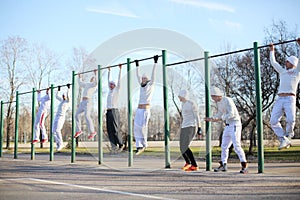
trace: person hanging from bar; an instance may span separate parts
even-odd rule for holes
[[[84,114],[88,128],[90,135],[89,133],[88,139],[92,139],[97,134],[95,130],[93,122],[91,116],[92,103],[92,99],[93,95],[97,88],[97,81],[96,76],[97,70],[94,70],[94,75],[95,76],[91,77],[90,82],[82,82],[81,79],[81,75],[79,72],[78,77],[79,77],[78,82],[80,87],[83,87],[82,100],[79,105],[76,112],[75,116],[76,126],[76,133],[73,138],[75,138],[79,137],[82,133],[80,116],[84,111]]]
[[[278,149],[280,150],[284,148],[289,148],[291,145],[291,139],[294,135],[294,130],[296,115],[296,100],[297,88],[300,78],[300,63],[298,62],[300,58],[300,49],[298,57],[292,56],[287,57],[285,64],[285,67],[283,67],[276,61],[275,56],[275,52],[274,45],[270,43],[269,47],[270,51],[270,60],[271,64],[275,70],[279,73],[280,78],[280,82],[278,92],[278,97],[275,102],[271,114],[270,123],[273,130],[280,142]],[[286,119],[286,128],[284,131],[280,122],[281,118],[285,113]],[[298,45],[300,45],[300,37],[297,40]]]
[[[229,153],[229,148],[233,143],[234,150],[238,156],[241,163],[242,168],[239,172],[244,174],[248,173],[248,166],[246,158],[244,151],[241,146],[241,134],[242,128],[240,116],[236,107],[233,101],[230,97],[226,97],[220,89],[216,87],[211,87],[211,98],[216,102],[217,106],[217,113],[213,117],[209,118],[205,118],[205,121],[212,122],[220,122],[225,121],[226,126],[225,126],[222,137],[222,141],[221,150],[222,148],[221,157],[221,161],[219,162],[220,166],[213,171],[218,172],[227,172],[227,164]]]
[[[198,108],[197,104],[193,101],[189,100],[189,95],[187,90],[181,90],[179,93],[178,97],[182,105],[181,113],[182,119],[180,135],[180,151],[186,163],[182,169],[184,171],[196,171],[198,170],[198,166],[194,157],[193,153],[189,147],[197,131],[197,134],[201,134],[201,129],[200,118],[198,112]]]
[[[46,95],[42,97],[41,96],[41,90],[37,90],[37,100],[40,104],[36,117],[34,125],[34,131],[32,144],[39,142],[39,137],[41,131],[42,137],[41,143],[46,143],[48,140],[48,136],[46,132],[45,124],[45,120],[48,114],[49,108],[50,110],[51,97],[49,93],[49,89],[51,88],[47,88],[46,91]]]
[[[154,66],[153,66],[151,79],[150,81],[148,77],[145,73],[140,78],[139,71],[139,64],[138,60],[135,61],[136,65],[136,71],[137,79],[140,85],[140,94],[138,108],[137,108],[134,120],[134,134],[136,145],[136,155],[138,155],[142,153],[147,147],[148,125],[149,120],[150,116],[150,103],[153,95],[154,87],[155,75],[155,71],[158,59],[158,55],[157,55],[155,56],[154,57]]]
[[[63,141],[61,131],[63,127],[65,120],[65,115],[70,106],[71,102],[70,93],[70,84],[67,84],[67,89],[68,87],[66,94],[62,94],[62,97],[59,96],[59,91],[60,93],[61,86],[58,86],[58,90],[56,94],[56,99],[60,101],[60,103],[58,106],[54,121],[53,122],[52,129],[52,133],[57,146],[57,152],[60,152],[63,148]]]
[[[118,108],[118,104],[119,94],[121,86],[121,82],[120,84],[121,78],[122,64],[120,64],[119,67],[119,73],[118,80],[117,82],[112,80],[110,80],[111,73],[110,66],[108,69],[108,84],[109,90],[107,98],[107,106],[106,119],[106,123],[108,135],[111,145],[111,149],[112,153],[120,152],[123,151],[124,147],[125,147],[120,130],[120,114]]]

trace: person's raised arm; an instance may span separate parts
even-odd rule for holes
[[[142,81],[140,76],[139,73],[139,61],[137,60],[135,60],[136,66],[136,73],[137,79],[139,84],[141,84]]]
[[[284,69],[284,67],[283,69],[277,61],[276,62],[275,55],[275,49],[273,44],[272,43],[269,45],[270,55],[270,60],[271,64],[275,70],[279,73],[281,73]]]
[[[155,81],[155,71],[157,64],[158,59],[158,55],[155,55],[154,58],[154,63],[152,71],[151,82],[154,83]]]
[[[56,99],[60,101],[64,101],[63,100],[59,95],[59,92],[61,88],[61,86],[58,86],[58,89],[56,93]]]
[[[111,70],[109,66],[108,68],[108,78],[107,76],[108,84],[108,88],[110,84],[110,70]]]
[[[121,76],[122,68],[122,64],[119,64],[119,72],[118,81],[118,85],[116,87],[119,89],[121,86]]]

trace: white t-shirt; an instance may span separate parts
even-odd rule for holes
[[[186,100],[185,102],[182,102],[182,121],[181,128],[190,127],[200,127],[200,119],[198,113],[198,107],[195,102],[190,100]]]
[[[296,68],[291,69],[287,70],[287,69],[282,67],[275,59],[274,51],[270,51],[270,60],[271,64],[278,73],[279,73],[280,77],[280,83],[278,93],[292,93],[296,95],[297,91],[297,86],[300,79],[300,62],[298,62],[298,64]],[[299,61],[300,59],[300,49],[299,51]]]
[[[40,104],[39,111],[42,112],[46,112],[50,109],[50,105],[51,101],[50,102],[51,97],[50,99],[50,94],[46,94],[45,96],[41,97],[41,93],[38,93],[37,96],[37,101],[41,103]]]
[[[69,109],[71,101],[70,102],[69,92],[69,88],[66,95],[66,100],[65,100],[60,96],[59,96],[57,91],[56,97],[60,102],[60,103],[57,110],[56,117],[64,117],[67,110]]]
[[[83,87],[83,90],[82,97],[86,97],[90,99],[92,98],[92,96],[94,93],[97,87],[97,81],[91,82],[86,83],[81,81],[80,78],[78,80],[80,88],[81,87]]]
[[[153,94],[154,89],[154,85],[155,73],[156,64],[154,64],[152,72],[152,76],[150,81],[149,81],[145,87],[140,87],[140,93],[139,104],[150,104]],[[136,67],[136,73],[139,84],[141,84],[141,78],[139,74],[139,67]]]
[[[107,108],[110,109],[114,108],[118,108],[118,103],[120,87],[121,83],[120,85],[121,73],[121,68],[120,70],[118,79],[118,83],[114,89],[110,89],[110,87],[109,90],[107,98]],[[108,85],[109,87],[110,80],[110,71],[108,71]]]
[[[233,101],[230,97],[227,97],[223,96],[221,100],[222,101],[217,102],[217,113],[212,117],[216,119],[221,119],[227,123],[229,123],[235,121],[240,121],[240,117],[237,109]]]

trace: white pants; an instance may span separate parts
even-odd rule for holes
[[[222,140],[222,144],[221,149],[222,147],[221,159],[222,163],[227,163],[228,158],[229,154],[229,147],[230,147],[232,143],[234,147],[234,150],[238,156],[241,163],[242,162],[247,162],[246,159],[245,154],[241,146],[241,133],[242,127],[240,122],[233,122],[226,126],[223,132]]]
[[[147,147],[148,128],[148,124],[150,116],[150,109],[137,109],[134,120],[134,135],[136,143],[136,146],[137,148],[142,147]]]
[[[293,130],[295,125],[296,111],[296,97],[294,96],[289,96],[285,97],[278,97],[273,107],[271,115],[270,123],[273,130],[279,139],[281,139],[285,136],[289,136],[292,137],[294,136],[294,132]],[[286,118],[286,130],[284,131],[280,122],[281,119],[284,114],[285,112]]]
[[[48,139],[48,136],[46,132],[45,124],[45,120],[47,116],[48,113],[46,109],[45,111],[39,111],[36,116],[34,128],[34,131],[33,140],[39,140],[40,130],[42,134],[42,139]]]
[[[53,132],[53,137],[54,137],[57,147],[58,148],[59,148],[63,145],[63,141],[61,131],[63,127],[65,121],[65,117],[63,116],[62,116],[55,118],[55,119],[53,123],[52,130],[53,128],[52,134]]]
[[[82,100],[79,105],[77,109],[75,117],[76,125],[76,132],[82,131],[81,130],[81,121],[79,117],[80,114],[84,112],[84,114],[89,131],[91,133],[95,132],[94,125],[92,119],[90,115],[91,113],[92,103],[87,100]]]

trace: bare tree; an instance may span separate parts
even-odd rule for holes
[[[5,40],[1,42],[0,53],[0,65],[1,69],[7,73],[4,77],[8,81],[3,83],[9,83],[9,85],[3,85],[1,86],[3,97],[8,97],[9,101],[8,102],[8,106],[6,114],[6,124],[7,122],[6,129],[7,137],[6,144],[6,148],[10,147],[11,134],[13,130],[14,119],[13,115],[15,107],[13,103],[15,96],[16,91],[18,90],[20,86],[24,84],[23,76],[24,74],[23,66],[24,60],[26,56],[28,47],[27,41],[23,38],[16,36],[14,37],[9,37]]]

